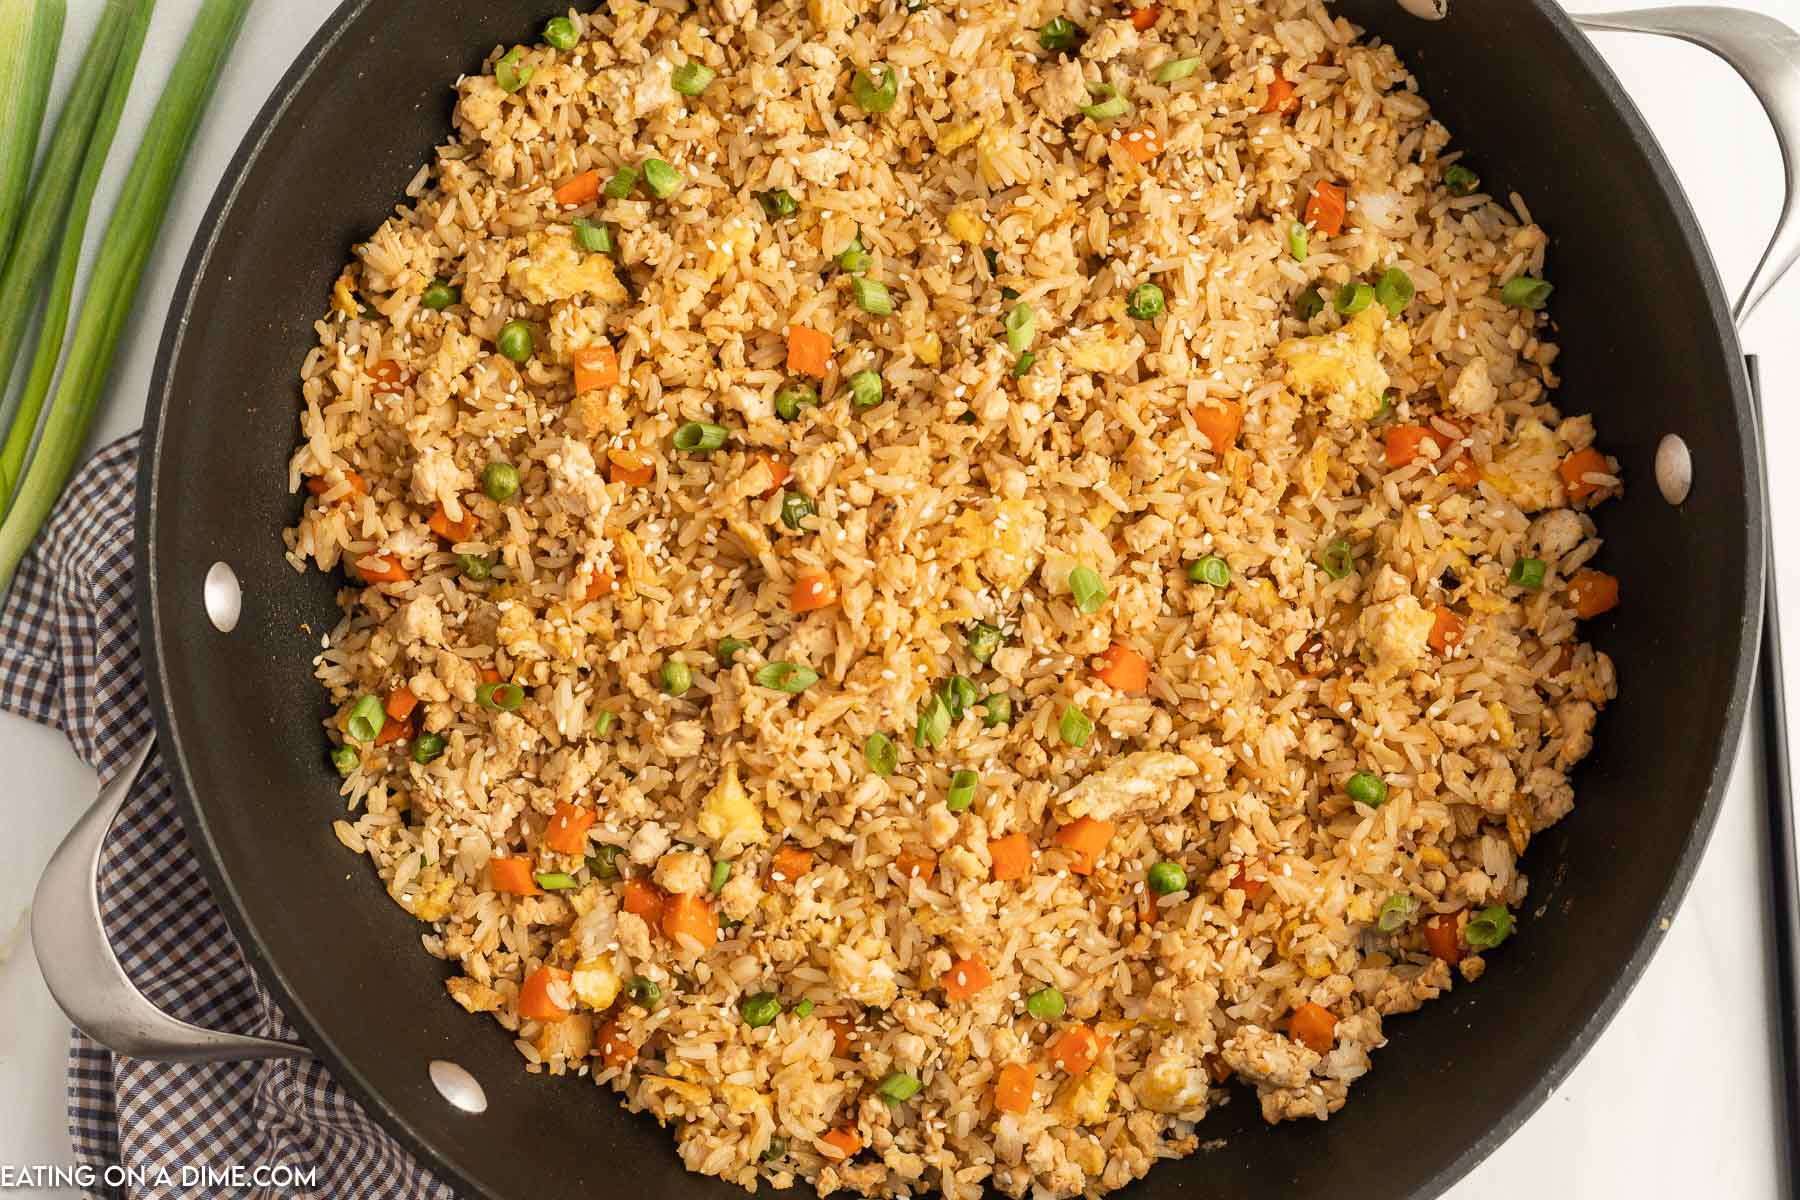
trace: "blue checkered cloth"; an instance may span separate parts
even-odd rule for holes
[[[68,1121],[76,1160],[100,1172],[114,1163],[180,1180],[182,1168],[272,1165],[316,1169],[318,1197],[451,1199],[455,1194],[410,1157],[316,1062],[306,1059],[188,1065],[119,1057],[76,1031],[72,1035],[68,1066]],[[60,730],[105,783],[153,733],[138,650],[133,595],[133,516],[138,440],[135,434],[105,447],[74,479],[22,566],[0,612],[0,708]],[[118,816],[101,857],[100,886],[103,921],[122,965],[143,993],[164,1011],[200,1026],[287,1041],[298,1035],[246,961],[216,906],[187,840],[159,754],[153,754]],[[270,1195],[266,1190],[96,1188],[100,1196]]]

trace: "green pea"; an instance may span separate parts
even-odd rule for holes
[[[798,205],[796,199],[788,191],[781,189],[772,189],[759,194],[758,199],[766,214],[772,220],[778,220],[793,215],[797,211]]]
[[[740,1004],[740,1013],[745,1023],[752,1028],[764,1027],[774,1022],[780,1014],[782,1007],[778,997],[774,993],[764,992],[748,998]]]
[[[647,1011],[655,1011],[660,1005],[662,997],[662,989],[656,982],[642,975],[632,976],[626,985],[626,990],[632,1001]]]
[[[543,30],[543,39],[554,48],[565,51],[573,48],[578,42],[578,34],[573,22],[569,18],[560,16],[549,19]]]
[[[1458,162],[1445,169],[1443,179],[1447,189],[1452,196],[1464,197],[1474,193],[1479,188],[1480,179],[1476,172]]]
[[[1187,876],[1183,867],[1176,863],[1168,861],[1162,861],[1153,865],[1147,873],[1147,882],[1150,888],[1159,895],[1167,896],[1184,890],[1187,885]]]
[[[966,635],[967,646],[972,657],[984,664],[991,662],[994,655],[1005,643],[1005,636],[999,628],[984,622],[979,622],[970,627]]]
[[[866,112],[877,114],[887,112],[893,108],[897,99],[898,81],[895,72],[890,68],[882,66],[879,78],[869,70],[857,71],[852,80],[852,94],[856,104]]]
[[[816,514],[816,506],[807,497],[794,493],[786,493],[783,498],[780,509],[782,525],[795,532],[805,532],[804,520]]]
[[[1372,807],[1379,807],[1388,799],[1389,789],[1385,781],[1378,775],[1367,772],[1360,772],[1351,776],[1345,786],[1346,793],[1352,801]]]
[[[884,387],[882,377],[874,370],[862,370],[851,375],[848,382],[852,405],[855,409],[867,409],[880,405],[884,397]]]
[[[491,577],[492,565],[486,557],[467,553],[457,555],[458,569],[464,577],[474,582],[485,582]]]
[[[1164,294],[1161,288],[1153,282],[1146,282],[1139,285],[1129,293],[1126,306],[1127,313],[1136,320],[1150,320],[1164,312],[1165,301]]]
[[[1040,45],[1045,51],[1053,53],[1066,53],[1077,48],[1085,38],[1085,33],[1080,27],[1066,17],[1058,15],[1039,28],[1038,32]]]
[[[442,311],[460,302],[461,298],[461,290],[440,279],[430,284],[424,291],[421,297],[422,306],[434,311]]]
[[[672,697],[679,697],[690,689],[692,682],[692,673],[687,664],[679,659],[671,658],[664,661],[660,670],[661,691]]]
[[[982,723],[985,728],[992,728],[1011,723],[1013,712],[1012,700],[1009,694],[1002,692],[989,695],[979,704],[982,714]]]
[[[762,1155],[763,1161],[772,1161],[782,1158],[787,1154],[789,1147],[788,1139],[778,1134],[770,1137],[767,1147]]]
[[[359,753],[353,748],[347,745],[340,745],[333,748],[330,754],[330,761],[341,777],[347,777],[359,767],[361,761]]]
[[[773,405],[776,414],[782,421],[792,421],[797,419],[802,408],[819,406],[819,397],[817,391],[809,384],[793,380],[779,388],[774,396]]]
[[[750,648],[751,644],[747,641],[733,637],[727,637],[720,640],[715,651],[715,656],[720,665],[728,667],[733,664],[737,655],[741,650]]]
[[[535,351],[534,335],[528,322],[520,320],[512,320],[502,325],[497,338],[497,347],[502,355],[517,363],[529,362]]]
[[[442,755],[445,749],[445,740],[441,735],[434,733],[425,733],[414,739],[410,752],[411,759],[416,763],[424,766]]]
[[[481,484],[483,492],[488,498],[497,502],[504,502],[516,494],[520,488],[520,478],[517,469],[509,463],[501,462],[491,462],[484,467],[481,477]]]
[[[1027,1012],[1035,1019],[1048,1021],[1060,1018],[1065,1012],[1066,1004],[1064,996],[1059,989],[1053,986],[1048,986],[1031,993],[1027,998],[1026,1003]]]

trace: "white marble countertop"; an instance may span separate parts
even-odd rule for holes
[[[1756,1200],[1779,1194],[1775,1066],[1761,860],[1762,819],[1753,720],[1720,824],[1686,902],[1634,995],[1569,1080],[1511,1140],[1448,1194],[1455,1200],[1500,1200],[1529,1195],[1655,1200],[1700,1195]],[[1694,204],[1729,292],[1735,295],[1760,254],[1779,207],[1780,162],[1774,138],[1749,92],[1728,69],[1701,50],[1648,38],[1608,35],[1600,47],[1657,134]],[[93,431],[96,444],[137,426],[165,311],[191,238],[220,175],[274,82],[335,5],[335,0],[269,0],[254,7],[174,201],[171,219],[146,276],[138,317],[127,331],[110,395]],[[0,969],[0,1164],[68,1163],[63,1072],[67,1028],[38,977],[29,947],[20,943]],[[37,874],[63,832],[93,797],[94,783],[57,734],[0,714],[0,757],[14,782],[5,805],[13,865],[0,874],[0,947],[24,912]],[[1800,292],[1800,270],[1772,295],[1746,333],[1746,348],[1762,357],[1771,458],[1800,449],[1800,409],[1787,394],[1800,376],[1800,341],[1792,333]],[[199,0],[162,0],[118,143],[133,146]],[[1800,472],[1784,471],[1771,481],[1787,629],[1800,631]],[[90,29],[103,0],[69,0],[69,43]],[[1739,0],[1799,27],[1800,0]],[[126,158],[118,153],[95,210],[107,212]],[[1575,11],[1614,7],[1598,0],[1564,0]],[[65,44],[59,74],[65,83],[75,54]],[[1800,681],[1800,661],[1788,662],[1788,678]]]

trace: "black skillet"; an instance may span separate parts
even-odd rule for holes
[[[296,372],[348,247],[377,226],[449,129],[450,82],[498,43],[533,38],[553,4],[488,0],[350,0],[300,56],[229,168],[188,262],[169,321],[147,412],[138,526],[139,620],[162,747],[216,895],[255,964],[309,1044],[380,1122],[465,1193],[489,1197],[737,1197],[736,1190],[683,1172],[668,1134],[586,1083],[528,1077],[504,1033],[445,1001],[443,965],[418,952],[418,928],[331,836],[335,784],[313,733],[323,705],[308,663],[336,616],[330,579],[296,574],[282,561],[280,535],[298,510],[284,483],[296,432]],[[1636,982],[1686,887],[1712,828],[1743,719],[1761,609],[1764,521],[1747,377],[1728,306],[1689,207],[1644,125],[1592,48],[1549,0],[1452,0],[1447,20],[1423,21],[1387,0],[1342,0],[1339,11],[1397,46],[1441,117],[1495,191],[1519,190],[1550,234],[1565,411],[1592,412],[1629,480],[1626,497],[1603,510],[1604,566],[1621,577],[1626,603],[1592,630],[1617,663],[1622,688],[1577,779],[1579,807],[1532,846],[1525,863],[1534,887],[1520,930],[1478,984],[1389,1025],[1392,1043],[1334,1120],[1266,1128],[1246,1097],[1210,1117],[1201,1132],[1223,1146],[1156,1169],[1130,1193],[1145,1200],[1197,1193],[1223,1200],[1315,1195],[1354,1200],[1435,1196],[1501,1143],[1573,1067]],[[479,1117],[451,1108],[427,1079],[427,1063],[452,1058],[484,1084],[489,1108]],[[242,618],[232,633],[217,632],[202,610],[202,579],[221,561],[242,581]],[[1695,485],[1683,504],[1668,504],[1652,481],[1655,449],[1671,433],[1691,452]]]

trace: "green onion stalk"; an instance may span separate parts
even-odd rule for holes
[[[8,588],[19,563],[74,468],[116,353],[119,335],[132,308],[147,260],[156,240],[176,182],[223,63],[243,23],[251,0],[205,0],[152,116],[101,244],[69,345],[65,365],[52,395],[41,438],[0,525],[0,594]]]
[[[78,260],[80,233],[99,170],[87,171],[88,152],[122,72],[128,88],[131,70],[119,71],[127,40],[133,36],[140,47],[152,0],[108,0],[57,120],[36,184],[20,216],[17,238],[0,271],[0,394],[4,392],[31,321],[34,299],[68,216],[78,206],[83,216],[74,226],[76,246],[66,257]],[[72,289],[73,266],[59,262],[51,288],[54,297],[59,283]],[[53,331],[58,346],[66,324],[67,304],[60,320],[53,309],[43,327]],[[0,475],[0,514],[13,477]],[[112,136],[108,131],[98,150],[102,165]],[[35,412],[25,422],[27,443],[36,423]],[[84,184],[86,199],[77,203]]]
[[[10,253],[31,176],[66,13],[66,0],[0,0],[0,262]]]

